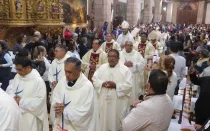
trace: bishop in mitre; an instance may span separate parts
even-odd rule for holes
[[[107,55],[100,47],[100,45],[99,40],[95,39],[92,44],[92,49],[85,54],[82,59],[82,68],[85,75],[90,81],[92,81],[92,77],[93,77],[95,71],[103,64],[107,62]]]
[[[54,108],[56,116],[54,123],[54,126],[53,131],[98,131],[96,128],[96,120],[95,122],[96,115],[94,109],[94,88],[92,84],[87,78],[81,71],[81,67],[82,65],[80,60],[76,58],[72,57],[69,57],[65,62],[65,76],[67,77],[64,77],[59,81],[54,90],[54,95],[52,105]]]
[[[115,49],[119,51],[121,50],[121,48],[118,43],[114,40],[112,34],[111,33],[107,33],[106,36],[106,41],[101,45],[101,49],[105,52],[108,53],[111,49]]]
[[[40,75],[37,70],[31,68],[32,64],[30,59],[26,57],[17,57],[15,60],[15,64],[17,72],[17,75],[16,75],[12,84],[12,89],[7,93],[14,98],[20,109],[23,116],[24,122],[23,126],[29,127],[30,131],[49,131],[48,115],[47,111],[46,98],[46,88],[45,83]]]
[[[135,27],[133,31],[131,32],[131,36],[132,35],[134,39],[134,43],[133,44],[135,45],[141,43],[141,36],[140,38],[139,33],[140,29],[136,27]]]
[[[122,24],[121,23],[123,33],[118,36],[117,42],[120,46],[122,50],[124,47],[125,42],[128,41],[134,42],[134,38],[133,37],[129,31],[129,23],[125,21],[123,21]]]
[[[153,46],[155,49],[157,53],[157,54],[155,52],[156,56],[158,54],[159,58],[160,57],[165,54],[164,49],[164,45],[157,40],[161,38],[160,37],[158,33],[156,32],[158,31],[153,30],[149,35],[150,42]]]
[[[52,101],[53,97],[53,91],[60,79],[65,76],[64,65],[65,60],[70,57],[67,53],[67,47],[64,45],[59,44],[59,45],[56,46],[55,51],[55,58],[52,63],[50,69],[49,67],[48,79],[52,88],[51,99]],[[53,126],[53,124],[55,116],[54,110],[51,108],[53,108],[51,104],[50,115],[50,122]]]
[[[122,121],[126,116],[129,111],[130,104],[129,103],[130,96],[132,88],[132,75],[129,69],[123,63],[119,61],[119,53],[117,50],[113,49],[109,51],[108,56],[108,63],[102,65],[95,73],[93,77],[93,83],[96,91],[99,96],[99,109],[100,123],[101,131],[117,131],[121,130],[122,125]]]
[[[144,95],[145,91],[145,88],[141,86],[144,84],[144,73],[145,61],[141,54],[135,50],[133,48],[133,43],[129,41],[126,41],[125,46],[125,47],[120,53],[120,59],[124,64],[124,65],[128,67],[132,73],[132,85],[133,83],[131,97],[131,103],[129,104],[133,104],[134,101],[139,100],[139,96]]]

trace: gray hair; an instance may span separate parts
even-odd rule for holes
[[[204,49],[200,51],[201,54],[204,58],[208,58],[209,57],[209,53],[207,49]]]
[[[67,59],[66,58],[65,65],[71,64],[75,64],[76,69],[81,70],[81,66],[82,64],[80,60],[74,57],[71,57]]]
[[[127,43],[133,45],[133,42],[131,41],[127,41],[124,43]]]

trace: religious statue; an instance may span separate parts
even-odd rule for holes
[[[53,3],[52,6],[52,13],[59,13],[59,8],[57,4],[55,3]]]
[[[15,8],[17,13],[23,12],[22,11],[22,0],[15,0]]]
[[[38,0],[38,12],[44,12],[44,5],[42,1],[43,0]]]

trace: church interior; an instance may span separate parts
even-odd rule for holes
[[[177,41],[181,41],[181,47],[176,47],[184,54],[185,62],[184,68],[179,70],[186,71],[182,80],[175,79],[179,86],[179,90],[177,95],[173,99],[173,115],[169,122],[168,131],[210,131],[210,110],[205,112],[207,117],[201,113],[207,122],[199,123],[199,128],[194,126],[196,124],[196,103],[202,93],[204,93],[204,97],[209,99],[205,102],[209,106],[210,94],[210,90],[205,88],[205,91],[199,87],[210,84],[209,80],[204,84],[199,83],[201,78],[197,78],[199,85],[193,84],[190,72],[191,67],[197,64],[202,70],[202,72],[194,72],[197,76],[201,77],[206,69],[210,81],[210,0],[0,0],[0,40],[4,40],[12,53],[17,41],[17,36],[23,33],[26,38],[25,43],[33,43],[35,35],[45,36],[47,41],[50,36],[49,42],[54,40],[52,51],[50,47],[50,54],[45,55],[50,62],[54,61],[57,45],[58,44],[67,46],[66,50],[70,52],[71,55],[75,53],[81,62],[85,63],[80,54],[83,48],[80,49],[80,45],[85,46],[86,53],[91,50],[96,38],[101,45],[111,43],[111,47],[116,41],[116,51],[118,49],[120,57],[129,40],[134,44],[126,46],[132,46],[138,53],[142,52],[138,49],[147,50],[146,44],[148,41],[153,48],[152,60],[157,55],[158,62],[152,61],[157,67],[161,67],[163,63],[158,63],[163,53],[164,54],[170,55],[170,42],[178,44]],[[147,66],[149,60],[144,53],[141,57],[146,61],[146,65],[142,70],[141,78],[145,79],[149,78],[149,72],[154,69]],[[88,66],[86,70],[91,71],[91,60],[96,58],[98,52],[94,51],[90,56],[90,62],[84,66]],[[94,70],[89,80],[93,83],[92,79],[96,70],[98,70],[98,66],[95,66],[100,62],[95,62]],[[50,123],[50,131],[70,131],[74,128],[68,128],[71,130],[53,130],[52,123]],[[133,68],[135,65],[135,70],[139,70],[138,64],[131,63]],[[108,34],[112,38],[111,42],[106,42]],[[163,47],[152,44],[153,39]],[[124,30],[130,33],[131,37],[124,35]],[[172,75],[177,66],[174,61]],[[76,44],[70,48],[68,44],[72,42]],[[56,66],[56,73],[52,75],[57,78],[58,71]],[[106,131],[122,131],[122,129],[116,130],[110,129]],[[127,60],[125,57],[125,65],[130,68],[127,64]],[[187,44],[189,40],[191,44],[189,48]],[[104,51],[108,60],[108,52]],[[49,111],[51,105],[47,102]],[[165,50],[159,54],[158,50]],[[144,93],[147,94],[147,89],[144,89]],[[118,87],[116,83],[115,94]],[[147,131],[160,131],[155,129]],[[142,42],[144,38],[146,38],[145,43]],[[139,44],[145,44],[141,48]],[[83,34],[86,39],[82,39]],[[203,49],[208,51],[203,53]],[[0,72],[2,65],[0,62]],[[141,98],[145,95],[141,93]],[[0,122],[0,131],[1,131],[1,120]],[[205,124],[205,129],[201,127]],[[205,70],[203,64],[205,61]],[[101,130],[93,130],[96,131],[103,131]],[[123,41],[124,43],[118,44]],[[94,57],[91,56],[95,53]],[[171,82],[169,78],[169,83]],[[36,130],[39,131],[45,130]]]

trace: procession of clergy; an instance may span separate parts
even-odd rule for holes
[[[155,29],[148,36],[148,40],[146,34],[142,33],[141,38],[133,40],[138,35],[139,29],[135,28],[132,32],[128,32],[129,24],[125,21],[121,24],[123,32],[116,40],[112,39],[112,35],[108,33],[106,36],[106,40],[101,46],[98,39],[93,40],[92,47],[81,60],[77,58],[69,56],[65,45],[60,44],[55,47],[55,58],[52,63],[48,74],[48,78],[52,88],[50,118],[48,122],[48,116],[46,102],[46,89],[44,81],[36,70],[31,68],[31,64],[30,59],[21,57],[15,59],[17,74],[14,79],[10,90],[6,93],[1,91],[0,95],[4,95],[5,105],[12,107],[10,108],[4,108],[4,112],[0,112],[1,120],[3,123],[0,128],[0,131],[49,131],[49,123],[52,124],[53,131],[133,131],[137,130],[141,131],[165,131],[168,129],[173,112],[173,106],[171,98],[166,93],[168,82],[168,76],[160,70],[154,70],[150,72],[146,70],[152,63],[158,63],[159,58],[164,54],[166,49],[165,42],[158,42],[165,40],[160,40],[158,34]],[[138,100],[140,96],[144,96],[147,91],[147,95],[143,101]],[[0,108],[3,108],[2,104]]]

